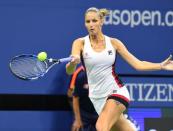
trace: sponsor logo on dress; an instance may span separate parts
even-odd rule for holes
[[[112,53],[113,55],[112,50],[108,50],[108,55],[112,55]]]
[[[118,92],[116,91],[118,90],[113,90],[113,92],[112,90],[113,94]]]
[[[91,57],[86,51],[83,55],[83,58],[86,59],[90,59]]]

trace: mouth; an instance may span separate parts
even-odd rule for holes
[[[91,32],[95,31],[93,30],[95,29],[90,29]]]

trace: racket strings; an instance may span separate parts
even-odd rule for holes
[[[46,63],[42,62],[37,60],[37,58],[31,57],[20,57],[22,58],[17,58],[11,61],[11,66],[12,72],[13,72],[17,75],[23,78],[27,78],[29,79],[34,77],[38,77],[42,75],[46,72],[47,67]]]

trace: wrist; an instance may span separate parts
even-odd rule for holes
[[[165,69],[163,67],[163,65],[164,64],[160,63],[160,70],[161,70]]]
[[[81,122],[81,120],[80,116],[76,116],[75,119],[76,121]]]
[[[73,68],[77,66],[78,65],[72,62],[68,62],[66,66],[70,68]]]
[[[72,75],[75,70],[77,65],[73,64],[69,62],[69,63],[66,64],[66,72],[68,75]]]

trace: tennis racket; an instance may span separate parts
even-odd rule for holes
[[[70,57],[59,59],[55,59],[49,58],[51,59],[47,59],[44,61],[39,61],[36,55],[28,54],[24,54],[16,56],[10,60],[10,62],[9,66],[12,73],[17,77],[24,80],[35,80],[39,78],[44,76],[54,65],[59,64],[64,62],[68,62],[72,60],[72,58]]]

